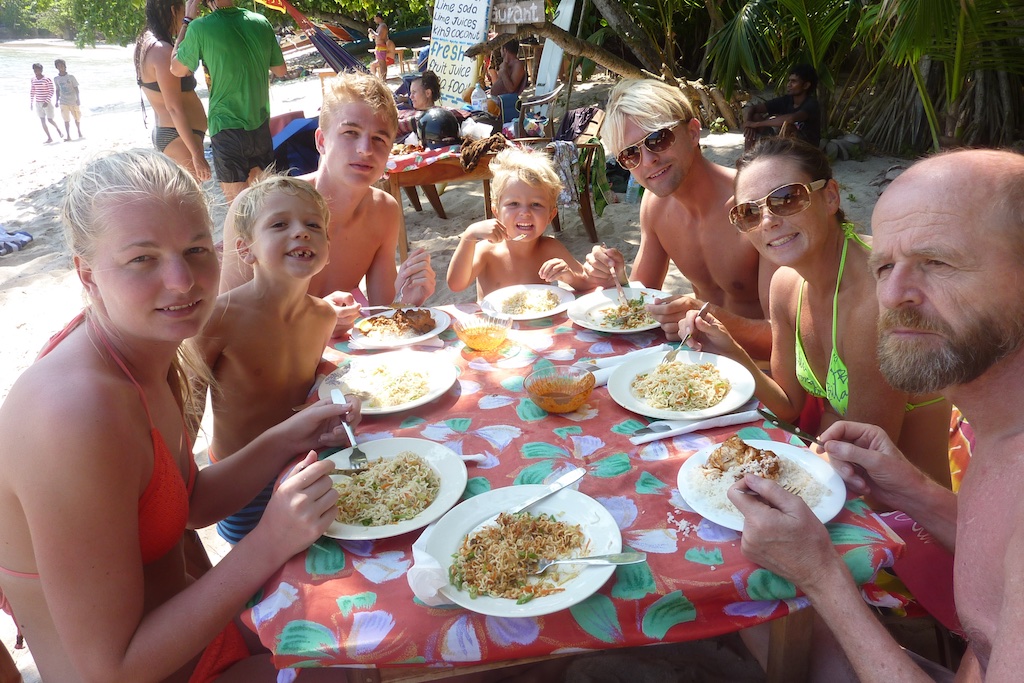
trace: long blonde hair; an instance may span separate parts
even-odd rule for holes
[[[115,153],[89,162],[68,176],[66,191],[60,214],[64,229],[64,238],[70,253],[87,261],[95,256],[94,248],[98,238],[106,228],[109,218],[123,204],[143,198],[158,198],[170,203],[191,204],[202,208],[208,229],[212,228],[207,199],[201,188],[192,176],[168,157],[156,151],[139,149]],[[192,340],[184,340],[179,346],[176,360],[172,364],[172,378],[186,415],[201,414],[201,405],[192,388],[192,380],[204,386],[213,384],[213,376]],[[87,296],[86,319],[115,339],[118,335],[101,307],[97,307]]]

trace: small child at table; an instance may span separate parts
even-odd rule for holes
[[[232,218],[238,234],[236,245],[241,259],[253,267],[254,279],[218,296],[214,313],[197,341],[216,381],[212,393],[214,425],[209,457],[215,463],[219,454],[232,454],[258,435],[292,415],[292,407],[305,403],[323,352],[332,335],[337,317],[329,303],[307,293],[311,278],[327,265],[329,210],[323,197],[310,183],[286,176],[268,175],[244,191],[232,206]],[[272,482],[247,507],[217,524],[218,532],[227,542],[236,543],[256,526],[272,494]]]
[[[511,285],[548,283],[560,280],[576,290],[590,287],[582,266],[560,241],[543,233],[557,212],[556,200],[562,186],[550,159],[542,153],[510,148],[499,153],[491,162],[492,208],[495,218],[474,223],[463,232],[449,265],[447,279],[448,288],[454,292],[462,291],[476,279],[478,300],[498,289]]]

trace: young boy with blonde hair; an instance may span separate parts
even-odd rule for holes
[[[330,264],[312,279],[309,292],[326,300],[333,306],[337,316],[335,336],[346,332],[359,315],[361,303],[384,305],[392,303],[399,291],[405,304],[420,305],[435,291],[435,276],[428,253],[422,248],[414,249],[400,266],[395,263],[402,213],[401,206],[389,193],[373,186],[383,175],[398,126],[398,114],[393,95],[384,82],[366,73],[346,72],[326,81],[318,129],[315,136],[320,158],[318,170],[303,177],[323,195],[330,209]],[[225,292],[251,278],[251,269],[232,249],[235,229],[229,216],[224,225],[225,248],[219,291]],[[365,297],[361,302],[360,282],[365,277]]]
[[[560,280],[575,289],[588,288],[590,284],[581,265],[560,241],[543,233],[557,212],[557,198],[562,185],[549,158],[543,153],[510,148],[499,153],[490,164],[492,175],[492,207],[495,218],[474,223],[463,232],[448,269],[447,282],[451,292],[462,291],[476,279],[478,300],[495,290],[511,285],[548,283]]]
[[[292,415],[292,407],[303,404],[313,384],[320,359],[334,328],[336,316],[329,303],[307,293],[311,279],[327,264],[329,211],[324,198],[307,182],[281,175],[266,175],[241,193],[232,206],[232,220],[237,232],[235,246],[241,259],[253,269],[253,279],[219,296],[213,313],[198,342],[216,381],[212,394],[214,425],[209,459],[216,461],[218,455],[234,453],[260,433]],[[220,535],[234,544],[256,526],[271,495],[272,483],[243,510],[217,524]]]

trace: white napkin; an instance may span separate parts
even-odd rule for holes
[[[443,569],[434,557],[427,552],[426,545],[437,523],[432,523],[426,527],[412,547],[413,559],[414,563],[407,572],[407,580],[416,597],[429,606],[438,606],[454,604],[439,592],[441,587],[448,585],[449,581]]]
[[[443,340],[436,336],[418,343],[395,348],[414,348],[418,347],[427,348],[443,348],[444,344]],[[373,346],[365,346],[357,340],[350,338],[348,342],[350,349],[361,350],[387,350],[375,345]]]
[[[605,386],[616,366],[626,361],[644,355],[666,352],[672,348],[669,344],[662,344],[658,346],[636,350],[621,355],[604,357],[576,363],[575,366],[592,372],[596,378],[595,386]]]
[[[659,420],[660,423],[670,425],[672,429],[665,431],[630,437],[631,444],[637,445],[706,429],[745,423],[763,419],[756,409],[759,404],[758,399],[752,399],[734,412],[706,419],[690,420]]]

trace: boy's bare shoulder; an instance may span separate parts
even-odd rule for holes
[[[370,191],[367,198],[375,211],[383,209],[393,212],[400,212],[401,208],[397,200],[388,192],[376,187],[370,186]]]

